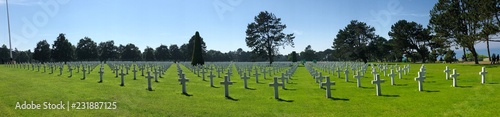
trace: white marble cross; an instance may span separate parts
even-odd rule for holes
[[[82,79],[85,79],[86,77],[86,73],[87,69],[86,71],[85,67],[82,67],[82,71],[83,77]]]
[[[377,96],[381,96],[382,95],[381,91],[381,87],[380,84],[384,82],[385,82],[385,80],[378,78],[381,76],[378,74],[375,75],[375,80],[371,81],[373,82],[371,83],[376,85],[376,94]]]
[[[124,73],[124,69],[121,69],[121,73],[120,74],[121,78],[121,82],[120,86],[124,86],[124,76],[127,74]]]
[[[148,86],[147,90],[152,91],[153,91],[152,88],[151,83],[151,79],[155,77],[151,76],[150,71],[147,71],[147,75],[148,76],[144,77],[148,79]]]
[[[185,78],[185,74],[181,74],[179,79],[177,80],[181,83],[182,87],[182,94],[187,94],[186,87],[186,82],[190,81],[189,80],[188,78]]]
[[[224,76],[224,81],[220,82],[221,85],[224,85],[225,95],[226,99],[227,98],[231,97],[229,95],[229,89],[228,89],[230,84],[231,85],[234,83],[229,80],[229,76]]]
[[[202,80],[205,81],[207,81],[205,79],[205,75],[206,71],[205,73],[205,68],[202,67],[202,71],[201,72],[202,76]]]
[[[278,87],[283,85],[283,84],[278,82],[278,78],[276,77],[274,77],[273,83],[269,83],[270,88],[271,87],[274,87],[274,95],[275,99],[279,99],[278,90],[279,90]]]
[[[478,73],[480,74],[478,75],[481,75],[481,84],[484,84],[485,82],[485,75],[488,73],[485,69],[485,67],[482,67],[482,71]]]
[[[450,74],[450,77],[452,77],[453,81],[452,87],[456,87],[457,85],[456,86],[456,81],[457,77],[461,74],[456,73],[456,69],[453,69],[453,74]]]
[[[100,81],[97,83],[102,83],[104,81],[102,79],[104,71],[103,72],[103,68],[102,67],[98,73],[100,74]]]
[[[361,87],[361,80],[362,76],[360,75],[360,71],[357,71],[357,74],[355,75],[354,76],[355,79],[357,79],[357,87]]]
[[[397,70],[397,71],[399,75],[399,79],[402,79],[402,72],[403,72],[402,68],[398,67]]]
[[[349,69],[345,69],[344,74],[345,72],[345,81],[348,82],[349,82],[349,76],[348,78],[349,74]]]
[[[321,71],[320,73],[319,71],[318,76],[316,76],[316,83],[320,83],[320,85],[321,87],[321,83],[324,77],[323,78]]]
[[[118,73],[119,67],[117,65],[114,70],[116,71],[114,71],[115,73],[115,77],[117,78],[118,77]]]
[[[389,76],[391,79],[391,85],[392,85],[396,84],[394,82],[394,76],[395,76],[397,75],[393,73],[393,69],[391,69],[390,72],[391,73],[386,76]]]
[[[211,87],[215,87],[213,84],[213,78],[215,77],[212,72],[212,70],[210,70],[210,75],[208,76],[210,79],[210,85]]]
[[[340,71],[340,67],[337,67],[337,72],[338,74],[337,75],[339,79],[342,71],[341,69]]]
[[[137,66],[133,65],[133,71],[132,69],[133,74],[133,78],[134,76],[133,80],[136,80],[136,71],[137,73],[136,67]]]
[[[418,89],[419,91],[423,91],[423,83],[425,79],[425,76],[421,75],[424,73],[422,72],[418,72],[418,77],[414,77],[416,78],[413,80],[418,81]]]
[[[451,71],[447,65],[445,69],[443,72],[445,72],[446,76],[446,80],[449,80],[449,72]]]
[[[154,75],[155,82],[159,82],[158,79],[158,74],[161,73],[157,70],[159,69],[154,69],[154,73],[153,71]]]
[[[325,82],[321,82],[322,85],[325,86],[326,86],[326,96],[327,98],[331,98],[331,85],[335,85],[335,81],[330,81],[330,77],[328,76],[326,76],[326,81]]]
[[[280,78],[282,83],[282,89],[286,89],[285,84],[286,77],[285,76],[283,72],[281,76],[283,77]]]
[[[256,81],[257,84],[259,82],[258,77],[260,74],[259,75],[258,70],[256,66],[254,77],[255,75]]]
[[[240,78],[244,80],[244,88],[247,89],[248,89],[247,81],[250,77],[247,76],[246,71],[243,76]]]

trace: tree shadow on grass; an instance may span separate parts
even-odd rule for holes
[[[436,83],[436,81],[424,81],[424,83]]]
[[[462,88],[472,88],[472,86],[457,86],[455,87]]]
[[[394,86],[408,86],[408,84],[394,84]]]
[[[362,87],[364,86],[360,87],[360,88],[367,89],[375,89],[375,87]]]
[[[400,97],[400,95],[392,95],[384,94],[380,96],[387,97]]]
[[[235,101],[239,101],[239,99],[236,99],[230,96],[226,96],[225,98],[229,100]]]
[[[294,100],[288,100],[280,98],[276,99],[277,101],[284,102],[294,102]]]
[[[257,90],[254,88],[248,87],[244,89],[253,90]]]
[[[180,93],[183,95],[188,96],[188,97],[193,96],[192,94],[184,93]]]
[[[344,98],[340,98],[330,97],[329,99],[336,101],[338,100],[343,101],[350,101],[350,99]]]
[[[423,92],[430,92],[428,93],[437,92],[441,92],[438,90],[423,90]]]
[[[326,88],[325,87],[321,87],[321,89],[326,90]],[[335,90],[337,89],[331,88],[329,89],[331,90]]]

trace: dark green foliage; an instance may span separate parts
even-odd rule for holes
[[[427,49],[430,39],[431,41],[430,31],[427,29],[422,27],[422,25],[415,22],[409,22],[405,20],[401,20],[392,25],[391,27],[391,31],[388,33],[391,38],[395,40],[396,44],[397,43],[395,47],[408,53],[408,52],[412,52],[416,51],[419,55],[418,58],[419,58],[424,62],[426,61],[429,55],[428,49]],[[417,58],[417,56],[414,57]],[[412,60],[415,61],[417,60]]]
[[[291,61],[295,63],[296,61],[297,63],[297,54],[294,50],[291,55]]]
[[[10,57],[9,53],[10,55],[9,50],[11,49],[7,48],[7,47],[6,45],[2,45],[2,47],[0,49],[0,55],[1,63],[6,63],[10,61]]]
[[[165,45],[161,45],[155,49],[155,53],[154,55],[156,59],[156,60],[161,61],[166,61],[170,59],[170,53],[168,48],[169,47]]]
[[[114,41],[112,40],[108,41],[99,43],[99,46],[97,48],[100,62],[101,61],[105,61],[119,57],[118,56],[118,52],[117,52],[118,47],[114,45]]]
[[[154,53],[155,53],[153,48],[149,47],[148,45],[144,50],[143,55],[144,60],[147,61],[155,61],[155,58]]]
[[[456,55],[454,51],[450,50],[448,50],[446,54],[444,59],[446,62],[447,63],[452,63],[454,60],[455,55]]]
[[[286,27],[286,25],[281,23],[281,18],[277,18],[274,14],[266,11],[263,11],[259,13],[259,15],[254,17],[254,22],[248,24],[246,32],[246,39],[245,39],[247,46],[251,48],[255,54],[259,56],[268,58],[270,65],[274,60],[274,56],[278,54],[278,48],[282,46],[283,48],[287,45],[294,47],[293,39],[295,38],[294,34],[286,34],[282,32]]]
[[[61,33],[60,33],[56,40],[54,42],[52,46],[52,48],[51,57],[57,62],[66,62],[72,60],[74,56],[74,49],[72,44],[65,38],[65,34]]]
[[[92,61],[97,60],[99,56],[97,47],[97,43],[92,40],[92,39],[88,37],[84,37],[83,39],[80,39],[78,43],[75,51],[76,53],[77,59],[80,61]]]
[[[130,43],[125,46],[122,46],[123,49],[121,55],[121,60],[126,61],[137,61],[142,60],[141,55],[141,53],[138,47],[137,47],[133,44]]]
[[[50,43],[49,45],[46,40],[41,40],[43,41],[38,42],[33,54],[33,59],[36,60],[40,61],[42,63],[50,61],[51,55]],[[21,56],[27,56],[27,54],[23,52],[18,54]],[[19,62],[21,61],[16,61]]]
[[[170,44],[169,51],[171,52],[169,52],[171,55],[171,59],[174,61],[180,61],[182,56],[181,51],[177,45],[175,44],[171,45]]]
[[[203,38],[199,35],[199,32],[196,32],[195,35],[192,36],[191,40],[194,40],[193,50],[192,54],[191,65],[195,66],[200,65],[204,65],[203,51],[203,47],[204,45],[202,43]]]
[[[368,61],[369,51],[367,46],[370,40],[372,40],[376,38],[375,32],[375,28],[369,26],[365,23],[363,22],[359,22],[356,20],[352,20],[344,29],[340,30],[334,39],[333,45],[332,48],[341,55],[337,56],[345,60],[361,60],[365,63],[369,62]]]
[[[316,53],[316,51],[312,49],[312,48],[309,44],[304,50],[304,51],[300,53],[300,57],[301,56],[303,60],[310,61],[316,60],[318,59]]]

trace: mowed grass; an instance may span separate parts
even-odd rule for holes
[[[356,88],[356,79],[349,75],[351,82],[345,82],[343,73],[339,79],[336,75],[328,74],[336,84],[332,90],[333,99],[325,98],[325,89],[321,89],[303,65],[298,67],[289,84],[285,84],[288,90],[279,89],[280,96],[284,101],[274,100],[273,89],[267,85],[273,80],[269,76],[263,80],[262,73],[259,77],[260,83],[256,83],[253,75],[248,82],[250,89],[244,89],[243,83],[234,67],[231,80],[235,83],[229,87],[231,97],[237,99],[237,101],[224,98],[224,87],[220,85],[221,78],[214,78],[215,88],[210,86],[208,76],[205,81],[182,66],[186,77],[190,80],[187,84],[187,92],[193,96],[188,96],[181,94],[181,86],[178,81],[176,66],[172,65],[165,73],[164,78],[159,78],[160,83],[152,82],[154,91],[147,91],[147,80],[138,73],[138,80],[133,80],[132,71],[125,78],[125,87],[119,86],[121,78],[116,78],[107,65],[103,83],[98,83],[99,75],[96,69],[87,75],[87,80],[80,80],[82,73],[74,73],[72,77],[68,78],[69,73],[65,70],[62,76],[58,76],[58,70],[53,74],[49,74],[49,70],[45,73],[25,69],[9,68],[0,65],[0,116],[498,116],[500,112],[500,78],[500,69],[497,65],[436,64],[426,64],[427,72],[423,92],[418,92],[418,84],[414,79],[421,64],[411,64],[411,72],[407,75],[403,75],[403,79],[395,78],[396,86],[390,86],[390,78],[381,75],[381,78],[387,80],[381,86],[383,96],[375,96],[375,85],[371,84],[372,76],[368,71],[362,81],[363,88]],[[113,110],[102,109],[98,110],[23,110],[15,109],[16,102],[24,101],[39,103],[46,102],[58,103],[59,101],[68,102],[117,102],[117,109]],[[452,81],[446,79],[443,71],[446,65],[452,69],[456,68],[460,75],[457,83],[460,87],[451,87]],[[483,65],[487,67],[487,84],[480,84],[481,79],[478,73]],[[282,76],[280,73],[272,76]],[[319,70],[325,74],[329,73]],[[218,74],[214,70],[214,75]]]

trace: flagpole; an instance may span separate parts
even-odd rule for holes
[[[10,18],[8,4],[8,0],[5,0],[6,2],[7,15],[8,27],[9,44],[9,50],[11,62],[13,62],[12,47],[11,42],[11,38],[10,23]]]

